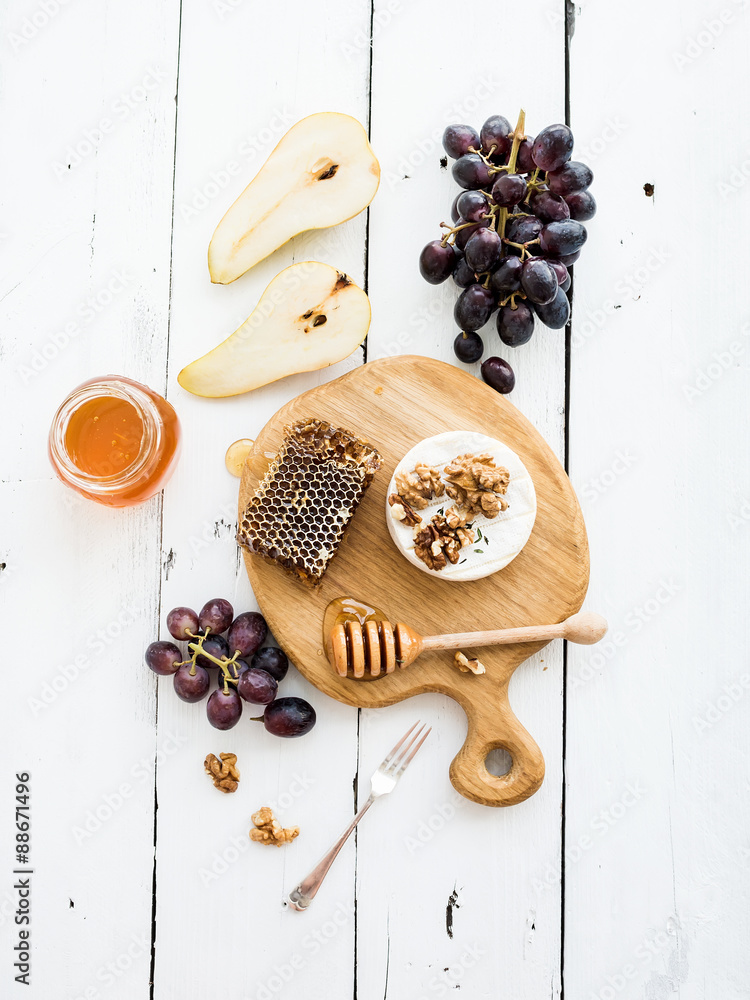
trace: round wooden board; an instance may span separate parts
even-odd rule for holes
[[[325,608],[335,597],[350,596],[383,610],[392,622],[403,621],[423,635],[560,622],[581,608],[589,581],[589,554],[582,513],[568,477],[553,452],[529,421],[504,397],[457,367],[423,357],[408,356],[372,361],[334,381],[304,393],[279,410],[259,434],[245,464],[239,492],[240,519],[267,463],[263,457],[278,452],[286,425],[307,417],[324,419],[370,441],[384,459],[319,587],[312,589],[266,560],[243,550],[247,570],[257,601],[274,635],[301,672],[324,693],[354,707],[382,707],[423,692],[443,692],[463,706],[468,719],[468,737],[451,765],[450,777],[457,790],[469,799],[491,806],[512,805],[535,793],[543,780],[544,762],[539,748],[511,711],[507,694],[510,677],[519,664],[545,644],[485,647],[474,651],[488,668],[485,675],[462,674],[453,664],[450,651],[425,652],[408,668],[370,682],[338,677],[323,652],[322,621]],[[520,456],[535,484],[538,507],[534,529],[522,553],[502,571],[476,582],[452,583],[416,569],[394,548],[385,519],[386,490],[397,462],[418,440],[457,428],[486,433],[506,443]],[[509,773],[497,778],[485,769],[487,753],[502,746],[513,757]]]

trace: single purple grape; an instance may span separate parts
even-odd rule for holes
[[[477,190],[469,190],[459,194],[456,205],[460,218],[467,222],[481,222],[489,210],[489,202],[485,193]]]
[[[508,293],[519,291],[521,286],[520,279],[523,264],[520,257],[511,256],[502,258],[497,268],[492,275],[490,282],[491,287],[497,292],[500,298],[504,298]]]
[[[454,320],[461,331],[470,332],[478,331],[489,319],[495,306],[494,294],[488,289],[479,284],[473,284],[464,290],[456,301],[454,309]]]
[[[202,630],[210,629],[213,634],[219,634],[225,632],[229,627],[234,616],[232,605],[226,599],[213,599],[204,605],[199,614],[199,625]]]
[[[510,122],[504,117],[500,115],[494,115],[486,120],[480,131],[481,147],[483,152],[495,162],[499,162],[511,149],[512,141],[510,137],[511,129]],[[490,152],[494,145],[495,149]]]
[[[527,191],[526,179],[517,173],[515,174],[503,174],[497,178],[492,188],[492,197],[495,202],[502,207],[509,208],[519,204],[525,199]]]
[[[566,326],[570,316],[570,304],[564,289],[560,286],[552,302],[544,304],[534,304],[534,309],[540,320],[548,327],[552,329],[561,329]]]
[[[454,353],[458,360],[466,364],[470,364],[480,360],[484,351],[484,345],[480,336],[475,332],[460,332],[454,340]]]
[[[233,686],[229,686],[226,694],[222,685],[217,690],[213,691],[207,702],[206,712],[209,723],[215,728],[221,730],[228,730],[234,727],[240,719],[242,712],[242,702],[237,692]]]
[[[556,221],[561,221],[570,217],[570,208],[563,198],[553,194],[549,191],[543,190],[534,193],[529,200],[529,204],[532,211],[541,221],[546,223]]]
[[[242,658],[253,655],[266,639],[268,628],[264,618],[259,612],[244,612],[237,616],[230,626],[226,637],[231,656],[237,651]]]
[[[496,265],[502,254],[502,244],[499,236],[494,230],[483,228],[473,235],[466,245],[464,253],[466,263],[477,273],[491,271]]]
[[[500,308],[497,315],[497,328],[501,341],[508,346],[515,347],[521,346],[529,341],[534,332],[535,320],[533,310],[523,301],[517,302],[514,310],[509,304]]]
[[[520,215],[511,216],[506,227],[505,238],[510,242],[522,244],[527,244],[539,239],[543,226],[540,220],[532,216]],[[537,254],[541,252],[536,243],[528,248],[532,253],[536,249]]]
[[[420,273],[425,280],[432,284],[440,284],[448,278],[455,267],[456,259],[453,249],[450,245],[443,245],[442,241],[438,239],[427,244],[420,253],[419,262]]]
[[[271,703],[277,695],[278,683],[267,671],[256,668],[250,667],[242,672],[237,689],[241,697],[248,702],[266,705]]]
[[[549,125],[538,133],[533,143],[532,152],[533,159],[536,166],[545,171],[557,171],[570,159],[574,143],[573,133],[568,126],[561,124]]]
[[[316,714],[314,709],[306,700],[296,697],[278,698],[266,707],[263,718],[266,730],[274,735],[287,738],[301,737],[312,729],[316,721]]]
[[[580,223],[569,219],[567,220],[548,223],[542,230],[540,237],[540,245],[543,253],[559,258],[573,253],[580,250],[586,241],[587,235],[586,228]]]
[[[490,357],[481,365],[481,373],[484,380],[487,384],[497,391],[503,394],[509,393],[513,390],[515,383],[515,376],[511,367],[507,362],[498,357]]]
[[[277,682],[282,681],[286,675],[289,667],[289,663],[286,655],[280,648],[269,646],[261,649],[256,652],[252,659],[251,664],[253,668],[263,670],[270,674]]]
[[[177,645],[168,641],[157,641],[151,643],[147,648],[145,654],[145,662],[156,675],[164,676],[174,674],[178,669],[178,664],[184,659]]]
[[[189,662],[179,667],[174,676],[174,686],[175,692],[182,701],[193,703],[202,700],[208,692],[210,685],[210,677],[207,670],[200,666],[196,666],[194,674],[190,673],[192,667]]]
[[[199,629],[199,623],[198,616],[194,610],[186,607],[178,607],[171,610],[167,616],[166,622],[168,630],[175,639],[182,640],[186,640],[191,637],[188,633],[197,634]]]
[[[480,137],[474,128],[468,125],[448,125],[444,131],[442,141],[445,152],[454,159],[458,159],[468,153],[469,148],[480,149]]]
[[[565,196],[565,200],[569,207],[570,217],[576,221],[583,222],[590,220],[596,213],[596,202],[594,196],[588,191],[579,191]]]
[[[488,187],[490,180],[490,169],[478,154],[472,153],[467,153],[455,161],[452,168],[453,179],[464,189],[478,189]]]
[[[521,272],[521,285],[529,301],[534,303],[545,304],[551,302],[557,293],[559,285],[556,273],[548,262],[539,258],[530,258],[524,262]]]
[[[577,161],[568,160],[560,169],[548,173],[547,182],[550,190],[553,194],[564,196],[587,189],[593,181],[593,173],[587,165]]]

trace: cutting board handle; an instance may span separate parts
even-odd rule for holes
[[[460,794],[480,804],[491,806],[507,806],[517,804],[535,793],[542,784],[545,770],[544,758],[538,746],[513,712],[509,704],[506,687],[499,692],[495,691],[486,698],[474,697],[468,712],[468,733],[465,743],[451,764],[450,777],[453,785]],[[486,759],[491,750],[502,748],[510,755],[512,762],[509,771],[501,776],[492,775],[486,768]]]

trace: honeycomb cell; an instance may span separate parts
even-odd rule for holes
[[[345,429],[333,427],[330,423],[311,418],[285,428],[282,446],[245,511],[237,538],[242,546],[280,564],[289,572],[315,585],[321,580],[343,537],[345,531],[382,461],[377,450]]]

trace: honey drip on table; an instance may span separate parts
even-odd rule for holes
[[[368,620],[377,622],[388,621],[387,615],[381,610],[349,597],[334,598],[325,609],[323,620],[323,648],[326,649],[331,632],[336,625],[351,621],[356,621],[363,626]],[[374,680],[378,679],[366,675],[363,680]]]

